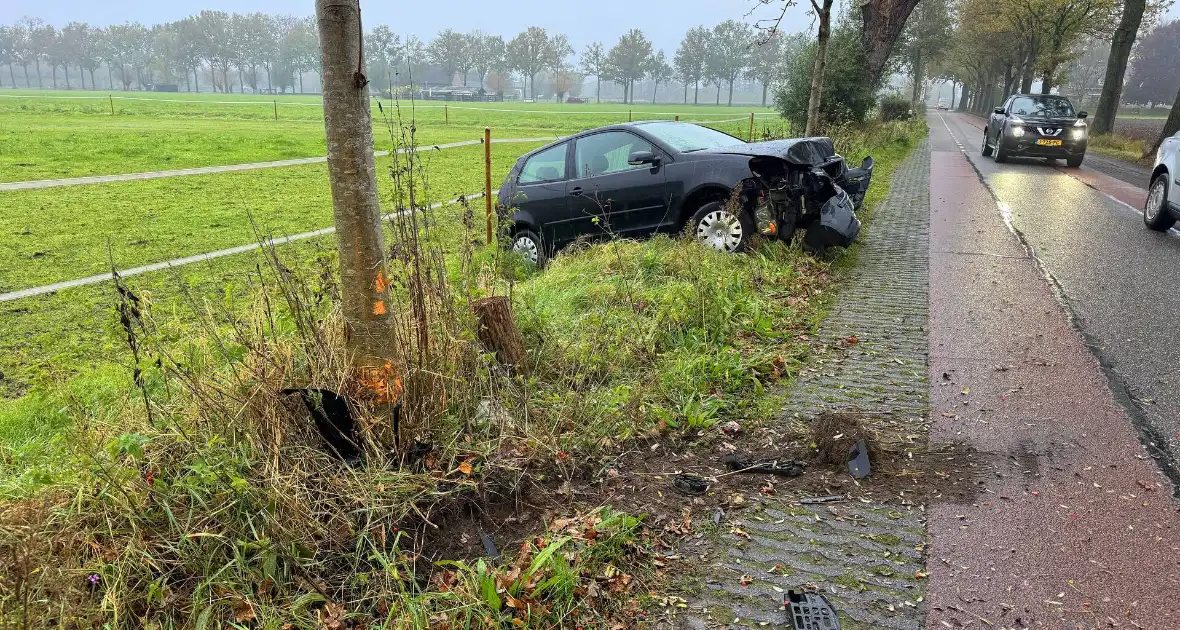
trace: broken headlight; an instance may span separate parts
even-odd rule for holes
[[[768,197],[762,197],[758,201],[754,209],[754,215],[758,231],[763,235],[774,236],[777,232],[777,227],[776,218],[773,205]]]

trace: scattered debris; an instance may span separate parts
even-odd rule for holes
[[[835,610],[824,596],[818,593],[789,590],[784,598],[783,604],[786,609],[794,630],[840,630],[840,624]]]
[[[292,388],[281,390],[282,394],[298,394],[312,417],[317,431],[327,444],[330,452],[338,457],[347,464],[354,465],[360,462],[362,454],[357,433],[357,427],[351,411],[349,401],[344,397],[330,390],[309,388]]]
[[[828,495],[826,496],[805,498],[798,501],[802,504],[816,504],[843,501],[845,497],[842,495]]]
[[[481,526],[477,525],[477,530],[481,539],[486,555],[494,561],[500,561],[500,554],[491,537],[483,530]]]
[[[859,442],[863,441],[871,458],[880,460],[875,437],[861,421],[863,414],[848,412],[825,412],[816,417],[811,423],[811,439],[816,452],[817,463],[827,465],[841,471],[847,468],[850,450]]]
[[[730,420],[721,425],[720,430],[727,436],[733,437],[739,434],[742,430],[741,426],[738,422]]]
[[[748,460],[737,454],[730,454],[723,457],[723,462],[729,470],[740,473],[759,474],[772,474],[787,477],[796,477],[802,475],[804,471],[804,464],[791,460],[760,460],[754,461]]]
[[[699,476],[687,473],[679,473],[673,479],[672,484],[675,489],[684,494],[692,496],[697,496],[705,494],[708,490],[709,486],[706,480]]]
[[[866,444],[864,440],[858,440],[849,453],[848,465],[849,471],[855,478],[860,479],[871,475],[871,469],[869,455]]]

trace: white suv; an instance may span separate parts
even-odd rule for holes
[[[1159,231],[1167,231],[1180,219],[1180,131],[1173,136],[1164,140],[1157,153],[1148,195],[1144,208],[1144,221],[1148,228]]]

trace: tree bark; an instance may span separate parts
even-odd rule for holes
[[[1142,19],[1146,4],[1145,0],[1125,0],[1120,22],[1113,35],[1102,89],[1094,118],[1091,124],[1091,133],[1096,134],[1111,133],[1119,105],[1129,59]]]
[[[867,66],[867,76],[872,86],[879,85],[893,48],[918,0],[865,0],[860,4],[863,28],[862,34]],[[830,15],[830,10],[825,10],[824,15]],[[829,8],[831,3],[825,3]]]
[[[960,99],[956,109],[961,112],[966,111],[969,100],[970,92],[968,85],[964,82],[960,95]]]
[[[1146,153],[1147,157],[1157,152],[1164,140],[1176,134],[1180,129],[1180,91],[1179,89],[1161,134],[1154,144]]]
[[[38,80],[38,88],[43,90],[43,85],[40,67],[39,64],[39,59],[35,59],[35,64],[36,72]]]
[[[57,89],[56,76],[56,65],[51,67],[52,81],[52,87],[55,91]]]
[[[27,63],[22,63],[26,85],[26,89],[27,88],[31,87],[29,81]]]
[[[478,319],[477,337],[486,349],[495,353],[498,361],[502,364],[523,372],[528,372],[527,353],[525,349],[523,338],[515,322],[509,298],[504,296],[495,296],[477,300],[471,304]]]
[[[727,106],[732,106],[732,99],[734,79],[729,80],[728,93]]]
[[[1034,62],[1035,64],[1038,48],[1036,38],[1034,35],[1030,40],[1029,44],[1026,48],[1026,53],[1022,70],[1021,85],[1020,92],[1026,94],[1031,92],[1034,75]]]
[[[684,104],[687,104],[687,90],[688,86],[687,81],[685,81],[684,86],[684,96],[683,98]],[[14,85],[15,87],[15,82]]]
[[[694,105],[699,105],[698,97],[699,99],[699,78],[694,84]]]
[[[913,67],[913,86],[911,102],[916,105],[918,102],[920,95],[920,83],[923,72],[921,54],[919,51],[915,55],[912,61]]]
[[[338,245],[345,344],[350,366],[364,385],[374,392],[392,392],[390,362],[393,357],[392,309],[389,300],[384,243],[376,178],[370,108],[366,85],[359,0],[316,0],[316,12],[322,57],[323,106],[328,154],[328,167]]]
[[[763,83],[762,95],[761,104],[764,108],[766,105],[767,96],[768,88],[768,83]]]
[[[601,81],[600,77],[596,76],[596,103],[601,103]]]
[[[16,89],[16,84],[14,71],[13,64],[10,63],[8,66],[13,89]]]
[[[818,126],[818,121],[826,62],[826,50],[830,34],[830,12],[834,0],[823,0],[823,6],[819,13],[818,43],[810,90],[808,109],[804,135],[811,136],[817,132]],[[867,14],[869,2],[861,7]]]

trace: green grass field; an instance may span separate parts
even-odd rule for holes
[[[35,93],[0,89],[0,181],[17,181],[138,172],[265,161],[325,155],[320,97],[288,95],[271,98],[239,95],[115,93],[113,102],[103,93]],[[785,126],[769,109],[661,104],[458,103],[446,106],[435,100],[413,104],[404,102],[373,107],[375,146],[380,149],[391,146],[386,120],[416,121],[419,144],[435,144],[480,138],[486,125],[496,138],[559,136],[606,124],[647,119],[721,120],[744,118],[712,126],[743,137],[749,134],[749,123],[744,117],[756,112],[756,129],[781,133]]]

